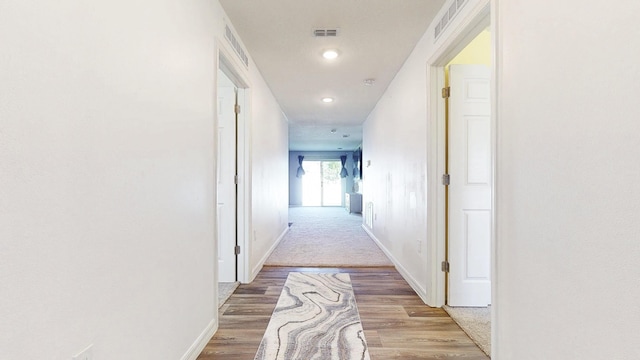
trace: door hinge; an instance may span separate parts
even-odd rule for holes
[[[235,246],[234,250],[234,254],[237,255],[239,255],[241,253],[241,249],[240,246]]]
[[[241,113],[241,109],[240,105],[236,104],[234,107],[234,110],[236,114],[240,114]]]
[[[442,261],[441,266],[441,270],[444,272],[448,273],[450,270],[450,265],[448,261]]]
[[[448,174],[443,174],[442,177],[442,184],[446,186],[449,186],[450,184],[450,175]]]
[[[445,87],[443,88],[442,89],[442,98],[446,98],[445,99],[450,97],[450,87]]]
[[[239,178],[237,174],[235,175],[234,176],[234,181],[235,185],[238,185],[239,183]]]

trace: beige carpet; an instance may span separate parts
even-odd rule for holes
[[[344,208],[338,207],[291,207],[289,211],[289,220],[292,224],[289,231],[284,238],[265,263],[266,266],[299,266],[322,267],[351,267],[374,266],[394,266],[391,262],[362,228],[362,216],[358,214],[348,214]]]
[[[443,306],[444,309],[450,316],[480,348],[484,353],[491,357],[491,307],[455,307]]]

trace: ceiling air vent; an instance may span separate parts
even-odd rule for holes
[[[338,28],[333,28],[329,29],[325,28],[326,29],[314,29],[313,32],[313,36],[316,37],[334,37],[338,36],[339,30]]]

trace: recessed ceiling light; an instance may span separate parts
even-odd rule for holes
[[[339,55],[338,51],[333,49],[331,49],[323,52],[322,56],[326,59],[331,60],[336,59]]]
[[[347,134],[343,134],[342,136],[343,138],[347,138],[351,135]]]
[[[336,133],[337,131],[337,129],[333,128],[335,129],[331,129],[330,132],[332,133]]]
[[[334,101],[334,99],[330,97],[324,97],[323,99],[322,97],[322,102],[326,103],[330,103]]]

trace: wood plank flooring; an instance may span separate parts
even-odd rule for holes
[[[253,360],[286,279],[289,272],[345,272],[350,274],[353,288],[370,354],[372,360],[413,359],[442,359],[453,358],[461,360],[484,360],[489,359],[442,309],[427,307],[394,268],[312,268],[264,267],[253,283],[241,285],[220,309],[219,329],[199,356],[198,360],[226,359],[243,360]]]

